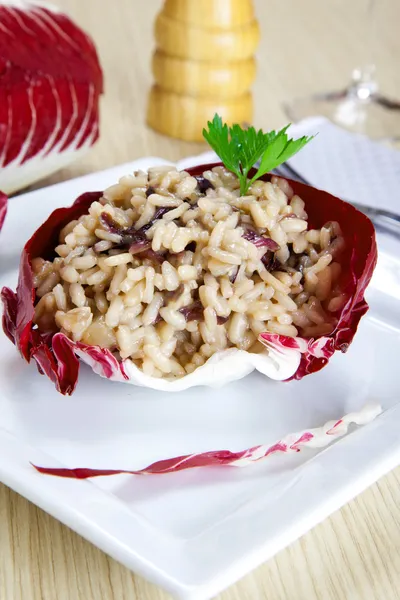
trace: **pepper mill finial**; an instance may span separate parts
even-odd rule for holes
[[[152,70],[155,82],[150,91],[148,106],[147,121],[150,126],[161,133],[187,141],[202,141],[202,129],[217,111],[227,123],[252,122],[252,96],[250,91],[256,72],[254,53],[259,41],[259,27],[254,15],[252,0],[202,0],[200,11],[198,0],[165,0],[164,5],[156,19],[155,26],[156,49],[152,61]]]

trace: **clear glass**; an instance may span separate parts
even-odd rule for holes
[[[319,93],[307,97],[297,98],[284,104],[285,111],[292,122],[297,122],[307,117],[318,115],[324,116],[337,124],[350,130],[365,134],[374,139],[390,141],[400,141],[400,101],[386,97],[380,92],[376,78],[376,72],[373,56],[371,61],[360,67],[354,69],[348,86],[341,90]],[[374,11],[376,0],[367,0],[366,5],[370,36],[366,45],[372,55],[375,44]]]

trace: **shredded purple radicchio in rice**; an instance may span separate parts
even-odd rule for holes
[[[273,252],[269,250],[267,250],[267,252],[262,256],[261,261],[265,267],[267,271],[271,272],[278,269],[280,265],[280,263]]]
[[[187,321],[197,320],[199,321],[204,319],[204,313],[203,315],[204,307],[200,301],[197,301],[187,306],[183,307],[178,311],[185,317]]]
[[[205,194],[208,188],[209,189],[215,189],[213,184],[206,178],[202,175],[198,175],[194,177],[197,180],[198,184],[199,192]]]
[[[158,263],[161,264],[163,263],[165,259],[165,255],[163,253],[154,251],[151,247],[141,252],[141,258],[150,260],[154,263]]]
[[[196,243],[197,242],[193,241],[186,246],[185,251],[189,251],[194,252],[196,251]]]
[[[110,233],[115,234],[120,236],[120,242],[114,245],[114,248],[130,247],[133,246],[133,253],[136,253],[141,250],[136,250],[136,245],[144,246],[147,241],[147,239],[144,232],[140,230],[136,230],[133,226],[126,228],[119,225],[108,212],[103,212],[100,216],[100,221],[104,228]]]
[[[151,242],[147,237],[145,232],[152,226],[155,221],[159,219],[171,209],[163,207],[157,210],[149,223],[137,230],[133,226],[126,228],[121,227],[111,216],[108,212],[101,213],[100,217],[100,221],[103,226],[108,232],[119,235],[121,239],[120,243],[115,244],[113,248],[122,248],[129,247],[130,254],[141,254],[141,258],[147,258],[152,261],[162,263],[164,259],[164,254],[151,250]]]
[[[153,218],[144,226],[137,230],[133,226],[126,228],[121,227],[111,216],[108,212],[102,212],[100,216],[100,221],[105,229],[111,233],[127,237],[131,236],[135,236],[144,234],[147,230],[151,228],[155,221],[163,217],[163,215],[170,211],[172,209],[169,207],[162,207],[157,210],[154,214]]]
[[[217,323],[218,325],[222,325],[226,323],[229,319],[229,317],[217,316]]]
[[[150,250],[151,246],[151,241],[146,238],[146,236],[136,236],[136,240],[132,242],[129,247],[129,252],[133,255],[141,253]]]
[[[279,245],[275,241],[270,238],[257,234],[253,229],[247,229],[242,237],[247,240],[254,244],[257,248],[265,247],[269,250],[275,251],[279,249]]]
[[[164,291],[163,293],[165,301],[169,302],[172,301],[176,301],[184,292],[184,288],[185,290],[183,283],[181,283],[176,290],[170,291]]]
[[[140,231],[144,232],[151,228],[155,221],[162,218],[164,214],[165,214],[171,210],[173,210],[169,207],[170,208],[162,207],[164,208],[159,208],[155,213],[152,219],[147,224],[140,228],[139,232]]]
[[[296,218],[296,219],[300,218],[294,213],[291,213],[284,215],[281,220],[291,219]]]
[[[231,274],[229,278],[229,279],[231,283],[235,283],[239,270],[239,269],[238,265],[233,272]]]
[[[195,320],[200,321],[204,321],[204,307],[200,301],[195,301],[195,302],[187,306],[180,309],[179,312],[184,315],[187,321],[191,321]],[[227,317],[217,316],[217,324],[220,325],[224,324],[230,319]]]
[[[110,233],[116,234],[120,235],[123,229],[121,227],[112,217],[109,213],[103,211],[100,215],[99,219],[104,228]]]
[[[253,230],[249,228],[245,232],[242,237],[247,240],[254,244],[258,248],[265,248],[266,250],[264,254],[261,258],[261,261],[265,267],[268,271],[272,271],[277,269],[280,263],[275,256],[275,251],[279,250],[279,245],[275,241],[268,237],[263,236],[258,234]],[[232,282],[236,279],[236,275],[234,280]]]
[[[164,320],[162,318],[160,314],[161,313],[158,313],[155,319],[152,324],[153,325],[155,325]]]
[[[150,186],[149,186],[146,191],[145,194],[147,198],[151,195],[155,193],[156,193],[156,191],[154,187]]]

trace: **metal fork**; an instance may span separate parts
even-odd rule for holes
[[[385,229],[389,229],[400,235],[400,215],[384,209],[380,209],[366,206],[353,201],[349,202],[354,206],[369,217],[373,221],[375,225],[379,226]],[[289,178],[300,182],[309,185],[309,182],[287,163],[284,163],[273,171],[277,175]]]

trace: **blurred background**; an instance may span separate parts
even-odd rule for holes
[[[400,54],[400,39],[397,26],[400,21],[400,2],[396,0],[376,0],[372,19],[368,17],[369,0],[262,0],[254,0],[255,10],[261,32],[261,39],[257,51],[257,75],[253,88],[254,110],[254,125],[267,129],[281,126],[289,121],[283,110],[283,102],[315,92],[341,89],[348,83],[353,67],[374,61],[377,67],[377,76],[382,89],[390,97],[400,98],[400,71],[397,67]],[[46,179],[44,185],[148,155],[155,155],[174,160],[204,151],[205,145],[178,141],[158,134],[146,126],[146,111],[148,92],[152,82],[151,58],[154,47],[153,25],[157,14],[162,6],[162,0],[105,0],[54,0],[55,4],[65,11],[87,32],[93,37],[98,49],[105,78],[105,93],[101,101],[101,117],[100,140],[82,160]]]

